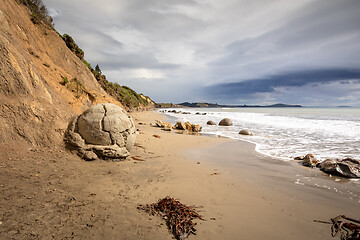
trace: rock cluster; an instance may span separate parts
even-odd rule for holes
[[[174,129],[182,130],[186,130],[190,132],[199,132],[203,129],[202,128],[199,124],[192,124],[189,122],[182,122],[180,121],[175,124]]]
[[[232,126],[233,124],[231,120],[232,119],[226,118],[222,119],[219,123],[219,126]],[[253,132],[248,129],[243,129],[238,133],[242,135],[253,136]],[[209,120],[207,123],[207,125],[215,125],[217,124],[213,121]]]
[[[355,159],[347,158],[341,160],[335,159],[328,159],[324,161],[319,163],[319,161],[315,158],[313,154],[308,154],[304,157],[297,157],[293,159],[297,160],[301,160],[303,165],[306,166],[312,167],[316,167],[320,168],[320,170],[329,174],[331,174],[349,178],[360,178],[360,161]]]
[[[163,130],[171,131],[172,129],[185,130],[186,130],[190,132],[199,132],[203,129],[202,128],[199,124],[192,124],[189,122],[180,122],[182,121],[177,122],[174,126],[170,123],[159,120],[155,120],[156,126],[160,127]]]
[[[86,160],[91,160],[100,159],[118,161],[123,160],[130,155],[129,151],[131,150],[135,142],[136,134],[135,126],[131,116],[120,107],[114,104],[106,103],[92,106],[71,121],[65,134],[65,141],[68,147],[77,150],[79,156],[80,156]]]

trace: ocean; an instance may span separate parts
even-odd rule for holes
[[[171,122],[182,121],[188,121],[195,124],[200,124],[203,129],[202,133],[222,136],[234,139],[243,140],[256,144],[256,151],[267,156],[284,160],[290,160],[298,156],[303,156],[311,152],[320,161],[330,158],[336,158],[341,159],[347,157],[360,159],[360,108],[311,108],[303,107],[301,108],[194,108],[160,109],[159,111],[168,110],[173,110],[185,112],[189,112],[192,114],[182,114],[165,112]],[[207,121],[211,120],[217,123],[224,118],[230,118],[234,125],[229,127],[206,125]],[[252,136],[245,136],[238,134],[241,129],[250,129],[255,134]],[[206,115],[195,114],[197,113],[206,113]]]

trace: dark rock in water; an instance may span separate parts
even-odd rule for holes
[[[315,167],[316,165],[319,161],[315,158],[313,154],[308,154],[304,157],[302,165],[303,164],[304,166]]]
[[[317,167],[321,170],[327,173],[332,174],[336,173],[336,168],[337,160],[332,159],[328,159],[318,164]]]
[[[299,157],[295,157],[294,160],[302,160],[300,161],[304,160],[304,156],[297,156]]]
[[[348,158],[346,158],[342,160],[337,160],[329,159],[324,161],[319,164],[318,165],[319,169],[323,171],[330,174],[337,175],[344,177],[351,178],[360,178],[360,161]]]
[[[196,115],[200,115],[200,113],[198,112],[196,112]]]
[[[233,124],[231,120],[232,119],[227,118],[223,118],[225,119],[222,119],[219,123],[220,126],[232,126]]]
[[[244,129],[240,131],[239,134],[244,135],[254,136],[253,135],[253,134],[250,130],[246,129]]]
[[[207,125],[216,125],[216,123],[215,122],[210,120],[210,121],[207,122]]]

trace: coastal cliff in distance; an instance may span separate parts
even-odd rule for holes
[[[263,107],[276,108],[297,107],[303,107],[300,105],[293,105],[278,103],[279,104],[265,105],[222,105],[210,103],[193,103],[186,102],[182,103],[179,103],[180,107],[184,107],[201,108],[245,108],[249,107],[254,108],[260,107],[265,108]]]
[[[113,103],[128,109],[126,101],[131,102],[131,107],[145,107],[140,104],[134,104],[133,99],[124,100],[123,96],[135,96],[130,88],[114,93],[114,89],[120,85],[108,82],[103,74],[98,74],[98,78],[91,70],[91,66],[83,59],[84,53],[72,51],[60,34],[55,31],[45,8],[40,1],[25,1],[3,0],[0,6],[0,120],[1,127],[0,138],[0,144],[8,144],[12,142],[25,143],[31,146],[54,146],[62,143],[63,134],[71,118],[91,106],[97,104],[107,102]],[[143,98],[143,102],[153,103],[146,97],[137,93],[136,98]],[[106,83],[107,89],[103,90]]]

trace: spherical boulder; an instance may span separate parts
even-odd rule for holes
[[[254,136],[253,135],[253,134],[250,130],[246,129],[242,129],[239,133],[239,134],[244,135]]]
[[[219,123],[219,126],[232,126],[233,124],[231,120],[232,119],[226,118],[222,119]]]
[[[217,124],[213,121],[209,120],[207,123],[207,125],[215,125]]]
[[[129,151],[131,150],[135,142],[136,134],[135,126],[131,116],[120,107],[114,104],[106,103],[102,103],[91,107],[75,118],[71,122],[65,134],[65,142],[69,148],[76,149],[80,156],[87,160],[93,160],[98,158],[106,160],[120,161],[123,160],[130,155]]]

